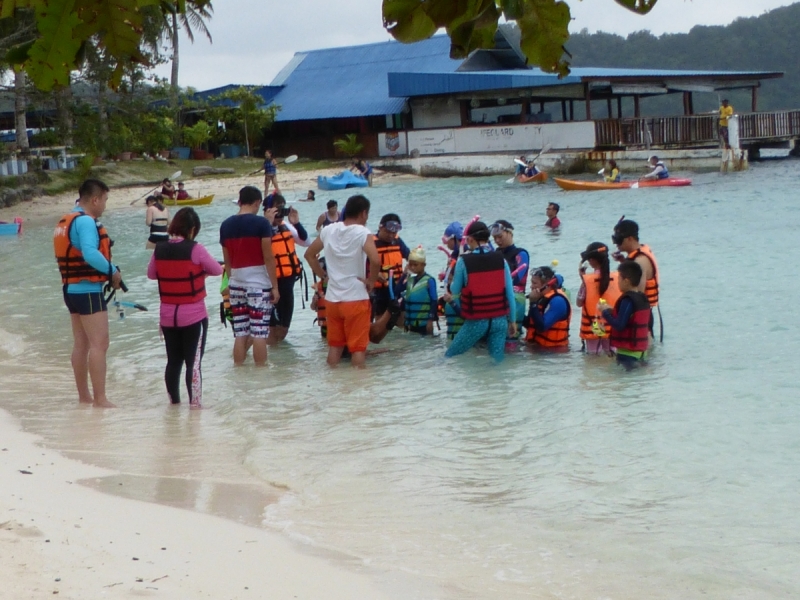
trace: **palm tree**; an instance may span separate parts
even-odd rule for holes
[[[210,0],[185,0],[185,12],[179,12],[178,3],[170,0],[161,0],[160,7],[165,22],[162,37],[170,42],[172,48],[171,65],[171,87],[175,93],[178,88],[179,58],[179,34],[181,29],[185,32],[190,42],[194,44],[194,35],[197,31],[206,37],[213,44],[212,37],[207,25],[206,21],[212,18],[213,8]]]

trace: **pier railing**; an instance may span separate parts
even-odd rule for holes
[[[677,146],[682,147],[702,146],[717,143],[716,117],[712,115],[699,115],[701,116],[659,117],[608,119],[595,121],[596,143],[598,147],[641,147],[648,148],[652,146],[663,147]]]
[[[697,147],[712,147],[718,145],[718,117],[714,114],[689,116],[607,119],[595,121],[596,144],[598,148],[623,148],[678,147],[682,148]],[[800,138],[800,110],[739,114],[739,138],[742,143],[785,141]]]
[[[800,109],[791,111],[780,111],[761,113],[751,113],[739,115],[739,135],[741,141],[746,142],[763,140],[778,141],[800,137]]]

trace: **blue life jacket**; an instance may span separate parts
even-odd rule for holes
[[[658,179],[665,179],[669,178],[669,174],[668,170],[666,166],[663,162],[659,161],[656,165],[656,167],[660,166],[663,167],[663,171],[661,171],[658,175]]]
[[[429,274],[425,273],[417,277],[411,275],[407,281],[404,295],[405,321],[407,327],[424,327],[435,312],[436,303],[431,297],[429,293],[429,281],[433,280]]]

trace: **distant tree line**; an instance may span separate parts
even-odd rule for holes
[[[798,58],[797,33],[800,29],[800,2],[789,6],[775,9],[758,17],[737,19],[728,26],[696,26],[685,34],[665,34],[657,37],[646,31],[635,32],[626,37],[600,32],[591,35],[585,30],[570,37],[566,47],[573,57],[572,67],[602,67],[668,69],[749,71],[783,71],[786,75],[781,79],[764,81],[758,92],[758,109],[764,111],[800,108],[800,62]],[[655,114],[678,114],[682,114],[682,101],[679,93],[669,98],[652,98],[643,103],[643,112]],[[750,91],[744,90],[725,93],[738,112],[750,112]],[[695,112],[705,112],[716,109],[718,98],[711,93],[695,93]]]

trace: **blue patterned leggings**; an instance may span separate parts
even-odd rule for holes
[[[496,362],[500,362],[504,359],[505,344],[508,326],[506,316],[504,316],[491,319],[466,320],[446,352],[445,357],[452,357],[465,353],[488,334],[488,352]]]

